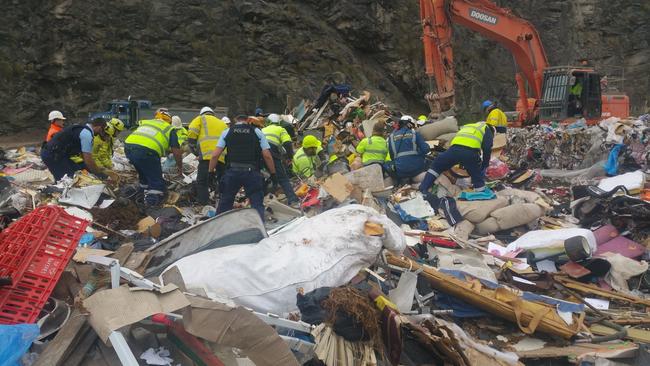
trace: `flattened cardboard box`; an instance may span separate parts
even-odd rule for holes
[[[111,332],[127,325],[135,323],[152,315],[159,313],[174,312],[191,304],[177,288],[163,294],[150,291],[131,291],[126,285],[118,288],[98,292],[83,301],[83,306],[90,312],[89,322],[102,341],[106,343]]]

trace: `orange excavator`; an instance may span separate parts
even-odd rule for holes
[[[452,24],[459,24],[479,33],[485,37],[497,42],[511,52],[519,70],[515,74],[518,91],[515,119],[511,124],[516,127],[542,122],[570,122],[584,117],[590,125],[596,123],[603,117],[614,116],[624,118],[629,116],[629,98],[625,95],[604,95],[601,90],[601,77],[591,66],[576,66],[549,67],[545,51],[538,33],[534,26],[527,21],[516,16],[508,9],[500,7],[490,0],[420,0],[420,13],[423,30],[423,38],[426,72],[430,79],[435,79],[437,91],[426,96],[433,114],[451,110],[455,107],[454,68],[452,41]]]

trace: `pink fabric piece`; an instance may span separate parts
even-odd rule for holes
[[[635,242],[623,236],[619,236],[599,246],[593,256],[598,256],[603,253],[608,252],[617,253],[629,258],[633,259],[639,257],[645,253],[646,247]]]
[[[612,225],[605,225],[593,231],[594,235],[596,239],[597,245],[603,244],[619,236],[618,230]]]

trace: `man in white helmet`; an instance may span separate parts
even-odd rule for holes
[[[50,121],[50,126],[47,134],[45,139],[45,143],[49,142],[55,134],[63,130],[65,121],[66,119],[61,112],[57,110],[54,110],[49,113],[48,118],[49,123]]]
[[[192,152],[200,159],[197,172],[196,184],[197,192],[197,202],[201,205],[207,205],[209,202],[209,189],[210,175],[208,170],[212,153],[216,147],[223,131],[227,129],[226,123],[215,116],[212,108],[206,106],[201,109],[199,116],[193,119],[188,127],[188,144]],[[225,169],[225,156],[221,155],[216,173],[218,177],[222,175]]]
[[[273,159],[277,176],[277,180],[287,199],[287,203],[291,206],[295,208],[299,207],[300,202],[293,188],[289,179],[287,164],[285,162],[290,160],[293,156],[293,151],[292,140],[285,128],[281,126],[281,119],[278,114],[272,113],[267,118],[269,125],[262,130],[270,145],[270,149]]]
[[[389,152],[392,163],[389,166],[389,170],[394,179],[398,179],[411,178],[418,175],[426,170],[426,164],[425,157],[431,149],[422,136],[415,129],[415,121],[411,116],[403,115],[398,122],[398,128],[389,136],[388,143]]]

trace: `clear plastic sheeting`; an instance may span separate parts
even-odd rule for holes
[[[327,211],[287,230],[254,244],[239,245],[209,250],[183,258],[171,266],[177,266],[189,291],[203,291],[214,299],[231,300],[236,304],[249,307],[259,311],[283,314],[296,310],[296,293],[301,287],[305,293],[324,286],[338,286],[346,283],[362,269],[372,264],[383,247],[400,254],[407,247],[401,229],[385,216],[370,208],[359,205],[349,205]],[[365,234],[364,229],[367,221],[383,225],[384,236],[370,236]]]

